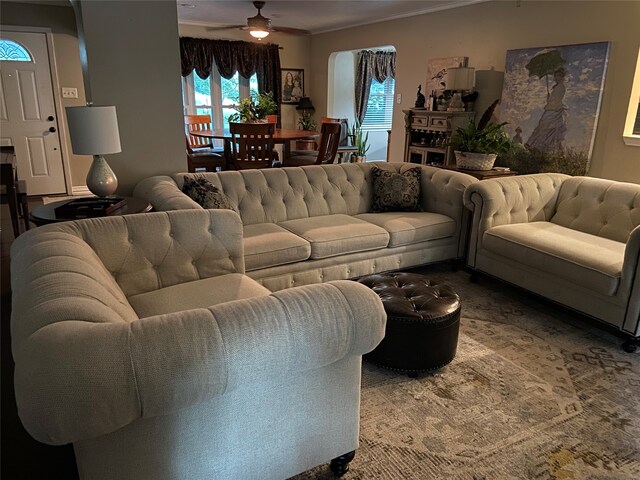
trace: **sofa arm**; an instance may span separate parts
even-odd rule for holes
[[[637,226],[631,233],[626,245],[620,286],[618,290],[618,295],[628,299],[627,304],[627,310],[622,330],[634,336],[640,336],[640,226]]]
[[[481,248],[483,233],[494,226],[509,224],[548,220],[553,216],[560,187],[563,181],[571,176],[561,174],[549,173],[508,177],[480,181],[470,186],[464,191],[464,205],[473,212],[468,255],[468,262],[471,267],[475,267],[475,260],[476,252]]]
[[[94,324],[70,319],[42,328],[15,346],[16,367],[15,384],[20,416],[25,427],[34,438],[49,444],[63,444],[110,433],[138,419],[167,414],[222,395],[243,385],[263,383],[272,379],[285,383],[288,376],[329,365],[347,356],[358,356],[372,350],[383,339],[386,319],[380,298],[371,290],[355,282],[337,281],[285,290],[268,296],[230,302],[203,309],[192,310],[127,322]]]
[[[469,211],[464,207],[463,195],[468,187],[478,182],[479,180],[467,174],[429,166],[423,166],[421,176],[421,206],[424,211],[443,214],[457,221],[455,234],[458,238],[458,258],[464,257],[466,248],[469,225]]]
[[[133,196],[144,199],[151,203],[155,211],[161,211],[187,209],[202,209],[202,207],[181,191],[174,180],[168,176],[154,176],[143,180],[138,183],[134,189]]]

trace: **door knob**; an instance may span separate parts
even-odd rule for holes
[[[49,131],[53,133],[56,132],[56,128],[55,127],[51,127],[50,126]]]
[[[54,121],[54,117],[53,116],[49,116],[48,115],[47,120],[51,122],[52,121]]]

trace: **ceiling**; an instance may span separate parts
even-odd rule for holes
[[[273,25],[307,30],[315,34],[405,17],[458,7],[487,0],[412,0],[408,1],[390,0],[300,0],[279,1],[267,1],[262,11],[263,16],[270,18]],[[246,24],[247,18],[256,15],[257,11],[250,0],[177,0],[178,8],[178,19],[180,23],[214,26],[235,25]]]

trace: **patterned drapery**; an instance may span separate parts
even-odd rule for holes
[[[376,51],[364,50],[359,52],[358,57],[358,65],[356,73],[355,97],[356,111],[356,116],[361,124],[364,119],[368,101],[372,78],[379,82],[384,82],[388,77],[395,78],[396,62],[396,52],[386,51]]]
[[[261,44],[250,42],[207,39],[188,37],[180,37],[181,73],[186,78],[194,69],[199,78],[208,78],[215,63],[222,77],[229,79],[238,71],[241,76],[248,78],[255,73],[257,74],[259,92],[271,92],[278,106],[278,113],[280,113],[281,78],[280,69],[279,46],[271,43]]]

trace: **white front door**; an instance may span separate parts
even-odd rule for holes
[[[40,195],[62,193],[66,193],[65,178],[61,153],[56,110],[55,109],[46,35],[42,33],[34,33],[2,31],[0,38],[0,142],[3,146],[14,145],[19,179],[26,180],[28,195]]]

